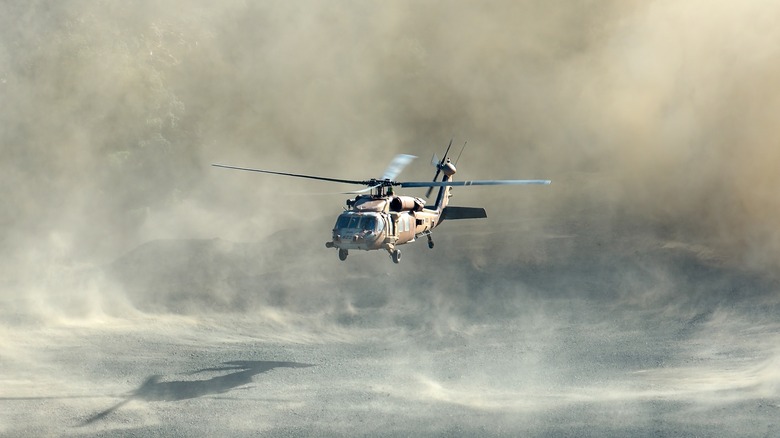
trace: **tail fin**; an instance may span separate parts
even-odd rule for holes
[[[448,196],[450,187],[446,186],[441,186],[439,189],[436,200],[434,204],[434,210],[438,211],[442,211],[443,209],[447,207]],[[451,178],[445,174],[442,178],[442,181],[447,181]]]

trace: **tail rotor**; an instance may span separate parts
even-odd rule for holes
[[[445,163],[447,158],[448,153],[452,145],[453,139],[451,139],[443,157],[440,161],[434,153],[431,164],[436,166],[437,169],[433,180],[435,183],[441,171],[442,167]],[[434,187],[429,187],[426,193],[426,198],[430,197]]]

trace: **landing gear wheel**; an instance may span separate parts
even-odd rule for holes
[[[401,258],[401,254],[400,250],[395,249],[391,254],[393,262],[397,264],[399,263]]]
[[[431,250],[434,246],[434,242],[433,242],[431,237],[430,234],[427,236],[428,242],[428,246]]]
[[[347,258],[348,254],[348,250],[346,249],[339,249],[339,258],[341,261],[345,261]]]

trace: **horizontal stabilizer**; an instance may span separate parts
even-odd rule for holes
[[[484,208],[474,207],[459,207],[449,206],[444,208],[442,215],[442,220],[471,219],[484,218],[488,217]]]

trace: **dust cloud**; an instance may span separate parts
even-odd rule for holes
[[[8,0],[0,5],[0,136],[2,146],[0,212],[0,356],[5,377],[0,392],[0,434],[55,435],[176,431],[350,435],[344,419],[363,420],[365,434],[548,434],[611,435],[696,432],[763,436],[777,430],[778,294],[776,271],[780,264],[778,134],[773,117],[780,111],[780,6],[771,1],[506,1],[284,2],[24,1]],[[454,189],[453,205],[484,206],[491,218],[479,223],[447,223],[435,232],[436,249],[407,245],[400,266],[378,253],[354,254],[343,264],[323,245],[350,187],[215,169],[211,162],[355,179],[376,177],[397,152],[419,155],[400,178],[425,181],[433,176],[427,159],[453,139],[456,150],[467,140],[457,178],[550,178],[551,187]],[[190,405],[137,399],[145,381],[167,388],[202,388]],[[253,365],[249,379],[193,376],[194,370],[227,370],[234,364],[300,363],[314,366],[294,370]],[[250,410],[262,403],[262,419],[234,414],[228,403]],[[38,402],[61,413],[51,419],[28,409]],[[294,411],[303,412],[308,426],[295,426]],[[202,424],[215,411],[222,419]],[[722,409],[735,414],[724,424]]]

